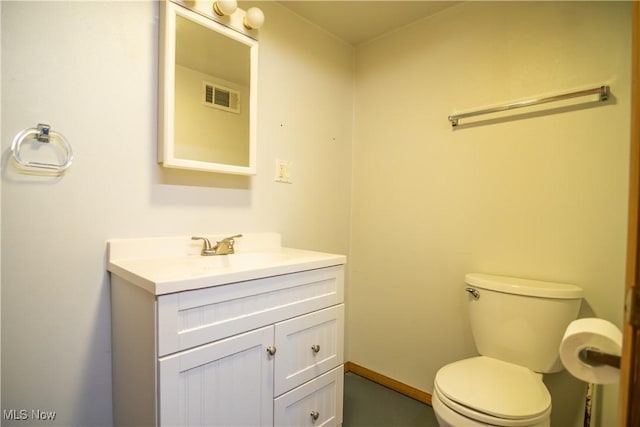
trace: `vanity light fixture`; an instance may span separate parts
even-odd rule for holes
[[[248,29],[259,29],[263,25],[264,21],[264,15],[261,9],[254,7],[250,7],[246,12],[243,22],[244,26]]]
[[[218,0],[213,3],[213,9],[216,14],[220,16],[231,15],[235,12],[238,7],[236,0]]]
[[[252,7],[246,11],[243,19],[242,19],[244,27],[249,30],[257,30],[264,24],[264,14],[260,8]],[[237,0],[217,0],[213,2],[213,10],[215,14],[221,17],[233,15],[238,8]]]

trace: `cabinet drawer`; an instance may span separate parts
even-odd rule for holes
[[[343,363],[344,303],[336,306],[305,315],[276,324],[275,333],[275,345],[278,351],[275,360],[275,395],[277,396],[300,385],[325,372]]]
[[[158,308],[158,355],[162,356],[297,316],[344,302],[344,266],[340,265],[331,267],[219,286],[173,294],[159,296],[157,300]]]
[[[343,421],[343,384],[344,380],[343,365],[340,366],[297,388],[275,399],[274,404],[274,426],[317,427],[329,427],[340,426]]]

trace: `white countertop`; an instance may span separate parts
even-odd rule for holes
[[[236,240],[236,254],[228,255],[200,256],[200,250],[203,242],[191,240],[191,236],[139,239],[113,239],[108,241],[108,271],[154,294],[159,295],[221,285],[337,265],[345,264],[346,256],[320,252],[280,247],[280,235],[276,233],[245,234]],[[217,235],[211,236],[205,235],[212,244],[226,236]]]

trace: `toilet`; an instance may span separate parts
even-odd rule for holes
[[[469,314],[472,332],[479,356],[454,362],[440,368],[435,377],[432,405],[440,427],[505,426],[550,427],[551,397],[542,380],[542,374],[557,372],[563,369],[558,352],[563,335],[569,323],[576,319],[582,299],[583,291],[579,286],[485,274],[474,273],[465,275]]]

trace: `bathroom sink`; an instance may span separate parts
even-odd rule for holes
[[[295,260],[296,256],[303,256],[300,254],[288,253],[286,250],[280,249],[275,252],[268,252],[268,251],[249,253],[237,253],[225,256],[199,257],[196,262],[199,265],[204,264],[209,268],[251,269],[269,265],[274,265]]]
[[[236,241],[236,253],[228,255],[200,256],[200,245],[191,241],[189,237],[138,239],[116,239],[108,241],[108,270],[157,295],[207,287],[224,285],[243,281],[342,264],[346,262],[345,256],[305,250],[280,247],[280,235],[274,233],[245,234]]]

